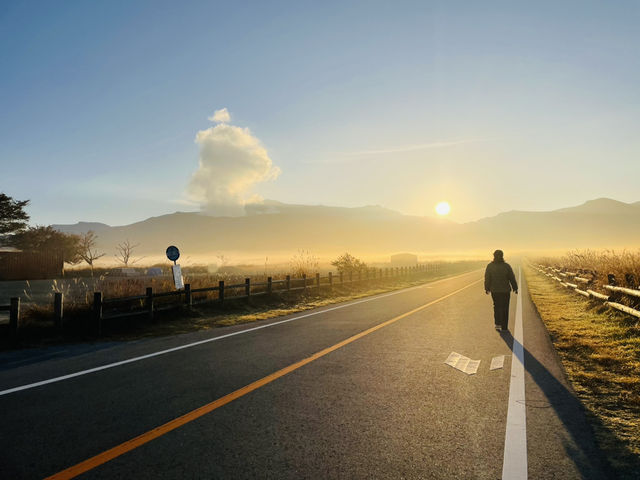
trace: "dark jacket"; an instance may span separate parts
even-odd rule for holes
[[[487,265],[485,272],[485,283],[484,281],[485,290],[495,293],[502,292],[509,292],[512,290],[517,291],[518,287],[512,267],[507,262],[494,260]]]

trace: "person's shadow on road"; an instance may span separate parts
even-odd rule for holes
[[[584,479],[599,479],[618,478],[600,450],[593,441],[593,435],[584,435],[590,431],[590,426],[586,423],[584,407],[574,394],[549,372],[527,349],[523,347],[525,369],[543,392],[550,406],[556,413],[570,435],[573,443],[565,442],[564,446],[567,454],[579,470]],[[513,353],[515,339],[508,330],[501,333],[501,337]],[[610,437],[607,441],[615,441],[615,436],[593,416],[591,422],[598,422],[598,428]],[[534,408],[547,407],[546,403],[541,403],[537,401],[526,402],[527,409]],[[633,456],[632,452],[626,448],[625,455]]]

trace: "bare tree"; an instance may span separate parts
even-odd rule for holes
[[[224,254],[220,254],[216,256],[220,262],[218,269],[219,267],[219,269],[224,267],[228,265],[229,261],[229,260]]]
[[[339,273],[352,273],[363,272],[367,270],[367,265],[359,259],[355,257],[348,253],[345,253],[339,257],[334,261],[330,264],[336,267]]]
[[[318,271],[319,263],[318,257],[317,257],[308,250],[299,249],[296,255],[293,256],[290,262],[290,265],[293,275],[300,278],[303,274],[307,276]]]
[[[97,237],[93,231],[89,230],[88,232],[80,236],[79,255],[84,261],[88,263],[93,273],[93,265],[94,261],[104,256],[106,253],[99,253],[96,247],[96,243]]]
[[[126,267],[129,263],[133,264],[145,257],[141,257],[136,259],[132,259],[133,252],[135,248],[141,244],[133,244],[127,239],[122,243],[118,244],[117,249],[116,259]]]

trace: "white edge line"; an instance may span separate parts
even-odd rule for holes
[[[519,287],[519,293],[517,297],[516,314],[513,341],[513,349],[511,375],[509,393],[502,475],[502,480],[528,480],[527,450],[525,387],[524,380],[525,372],[523,338],[522,302],[521,298],[524,293],[522,282],[522,272],[520,266],[518,279]]]
[[[154,357],[208,343],[234,336],[282,324],[324,313],[379,299],[408,292],[417,289],[422,288],[426,285],[431,285],[458,278],[477,272],[479,270],[475,270],[458,275],[438,280],[426,284],[408,288],[385,294],[382,294],[345,304],[321,310],[279,321],[203,340],[124,360],[69,374],[0,391],[1,396],[77,377]]]

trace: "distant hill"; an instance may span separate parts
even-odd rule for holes
[[[70,225],[52,225],[52,227],[61,232],[65,233],[82,234],[88,232],[89,230],[93,231],[97,233],[112,228],[112,227],[106,224],[97,222],[80,222]]]
[[[117,244],[127,239],[141,245],[136,252],[142,255],[160,254],[171,244],[179,245],[183,251],[195,255],[234,251],[254,255],[264,255],[294,252],[298,249],[309,249],[318,254],[334,254],[346,251],[364,255],[403,251],[430,252],[480,251],[502,247],[511,250],[631,246],[640,244],[640,202],[629,204],[601,197],[577,206],[546,212],[511,211],[476,221],[462,224],[436,218],[409,216],[378,206],[352,208],[285,204],[272,201],[246,207],[247,215],[242,217],[214,217],[195,212],[176,212],[124,226],[112,227],[99,223],[81,222],[74,225],[53,225],[60,231],[79,234],[93,229],[98,236],[99,247],[110,254]]]
[[[572,207],[555,210],[555,212],[568,213],[592,214],[607,215],[636,215],[640,206],[640,202],[630,203],[630,204],[606,198],[600,198],[598,199],[588,201],[581,205]]]
[[[483,238],[503,241],[514,248],[526,249],[577,248],[607,248],[640,245],[640,202],[629,204],[606,198],[599,198],[580,205],[547,212],[536,212],[514,211],[502,213],[496,216],[465,224],[471,238]]]

